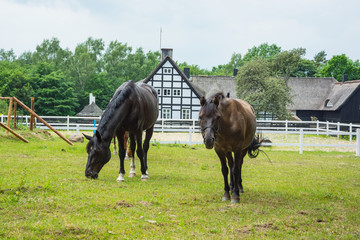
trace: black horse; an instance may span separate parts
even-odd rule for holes
[[[147,180],[149,177],[147,173],[147,154],[149,147],[149,142],[152,136],[154,125],[158,116],[158,99],[157,94],[153,87],[144,83],[136,84],[132,81],[127,81],[119,87],[106,108],[93,137],[83,134],[89,141],[86,148],[88,155],[88,159],[84,176],[96,179],[101,169],[111,158],[110,146],[112,138],[116,135],[118,139],[120,166],[119,176],[117,181],[124,181],[124,177],[125,172],[124,165],[124,161],[126,150],[124,147],[124,137],[125,131],[128,131],[130,136],[130,147],[133,154],[137,145],[136,152],[141,164],[142,180]],[[142,147],[142,136],[144,129],[146,132],[144,143]]]

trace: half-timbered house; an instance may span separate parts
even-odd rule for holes
[[[198,119],[200,107],[200,96],[196,89],[190,83],[187,76],[180,69],[172,58],[173,49],[162,49],[162,60],[154,70],[144,81],[146,83],[154,87],[158,93],[159,101],[159,119]]]

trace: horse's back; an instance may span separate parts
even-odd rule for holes
[[[221,130],[219,130],[219,134],[222,134],[221,139],[222,143],[217,143],[225,146],[233,151],[237,149],[240,150],[244,149],[248,147],[252,141],[255,135],[256,127],[256,118],[252,106],[244,100],[228,98],[222,102]]]

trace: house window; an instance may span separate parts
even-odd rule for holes
[[[331,101],[329,100],[331,99],[327,99],[325,102],[325,107],[330,107],[328,108],[333,107],[333,105]]]
[[[163,96],[171,96],[171,89],[165,89],[167,88],[163,89]]]
[[[180,96],[181,94],[181,93],[180,89],[174,89],[173,92],[173,96]]]
[[[167,108],[164,108],[162,111],[162,118],[165,119],[170,119],[171,117],[171,109]]]
[[[172,69],[170,68],[164,68],[163,70],[164,74],[171,74],[172,73]]]
[[[182,112],[182,119],[190,119],[190,109],[183,109]]]

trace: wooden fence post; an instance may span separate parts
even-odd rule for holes
[[[359,127],[356,131],[356,156],[360,156],[360,130]]]
[[[15,100],[14,105],[14,117],[13,128],[16,129],[17,125],[16,127],[17,121],[17,103]]]
[[[13,102],[13,98],[10,98],[9,108],[8,113],[7,123],[7,127],[10,128],[10,123],[12,110]],[[6,130],[6,134],[7,133],[10,131]]]

